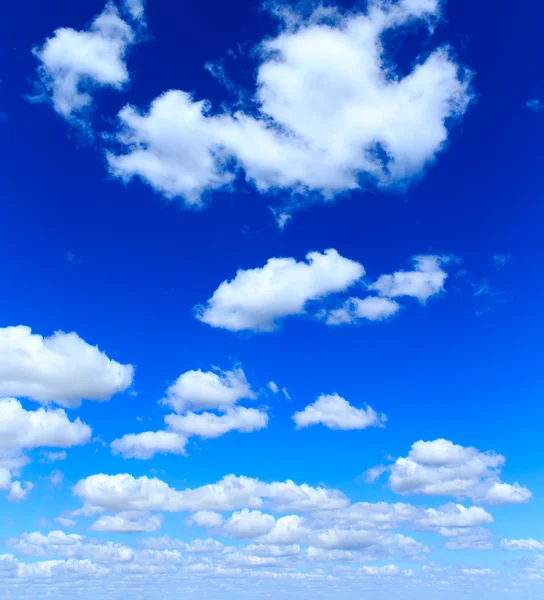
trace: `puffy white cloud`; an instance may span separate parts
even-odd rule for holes
[[[481,507],[473,506],[467,508],[459,504],[448,504],[437,509],[429,508],[425,510],[417,519],[417,525],[421,528],[431,529],[450,528],[470,528],[492,523],[494,518]]]
[[[224,526],[224,532],[233,537],[240,539],[255,538],[269,533],[274,527],[276,522],[274,517],[257,510],[252,510],[244,509],[240,511],[233,513]]]
[[[511,484],[495,481],[485,493],[484,499],[487,504],[492,505],[514,504],[525,503],[532,499],[532,494],[528,488],[522,486],[518,483]]]
[[[76,526],[76,521],[67,517],[60,516],[56,518],[55,519],[55,523],[56,522],[63,527],[68,528],[72,528]]]
[[[138,176],[169,198],[182,197],[188,205],[199,205],[203,192],[232,184],[239,169],[261,191],[280,188],[298,191],[316,191],[327,197],[343,191],[357,189],[370,180],[381,186],[402,183],[421,173],[443,148],[448,138],[448,125],[452,119],[463,115],[470,101],[469,78],[450,57],[447,47],[441,47],[418,59],[412,71],[404,76],[397,73],[383,46],[383,34],[419,19],[426,21],[439,15],[439,3],[435,0],[372,2],[367,12],[317,9],[307,20],[290,9],[288,19],[276,37],[263,41],[258,50],[259,60],[254,97],[239,110],[213,111],[209,102],[195,99],[187,92],[172,89],[155,99],[146,114],[128,105],[119,114],[121,128],[117,137],[127,152],[108,155],[111,171],[125,180]]]
[[[114,440],[110,445],[114,454],[120,454],[126,458],[135,458],[144,460],[153,458],[158,453],[186,454],[185,447],[188,441],[186,437],[178,433],[163,431],[149,431],[136,434],[129,434],[125,435],[121,438]]]
[[[79,418],[71,422],[63,409],[51,409],[41,408],[31,411],[25,410],[20,402],[13,398],[1,398],[0,403],[0,448],[24,448],[28,449],[39,447],[70,447],[84,444],[89,441],[92,431],[89,426],[81,422]]]
[[[126,11],[127,10],[132,19],[136,21],[143,21],[145,14],[145,2],[142,0],[123,0],[123,4]]]
[[[142,532],[153,532],[159,530],[162,525],[162,518],[158,515],[151,515],[139,512],[122,512],[114,515],[105,515],[100,517],[91,525],[90,529],[94,531],[131,533]]]
[[[39,532],[26,533],[7,540],[7,545],[14,549],[20,554],[25,556],[42,557],[49,555],[59,556],[66,559],[91,560],[101,564],[115,564],[131,562],[135,556],[133,550],[126,546],[111,542],[101,542],[89,540],[83,536],[76,534],[67,534],[61,531],[52,531],[45,535]]]
[[[516,551],[540,551],[544,550],[544,541],[538,541],[534,539],[527,539],[511,540],[505,539],[501,541],[501,548],[505,550]]]
[[[70,575],[75,577],[90,576],[102,576],[109,573],[109,569],[98,565],[89,560],[82,560],[70,559],[68,560],[54,560],[31,563],[18,563],[17,577],[28,579],[48,579],[57,576]]]
[[[284,317],[304,314],[307,303],[347,289],[364,275],[365,269],[358,263],[340,256],[336,250],[330,249],[323,253],[315,252],[308,253],[305,261],[298,262],[292,258],[270,258],[264,267],[246,270],[239,270],[232,281],[224,281],[216,290],[205,306],[197,307],[197,317],[202,321],[214,327],[219,327],[234,331],[250,330],[257,331],[270,331],[274,329],[278,320]]]
[[[166,397],[162,402],[179,413],[187,410],[220,409],[232,406],[242,399],[255,399],[256,395],[252,390],[241,367],[230,371],[220,371],[220,370],[204,372],[200,370],[194,370],[184,373],[168,388]]]
[[[90,440],[92,432],[90,427],[78,419],[70,421],[63,409],[49,409],[41,407],[36,410],[30,411],[23,408],[22,403],[13,398],[0,398],[0,490],[9,490],[9,500],[14,501],[24,500],[34,485],[29,482],[22,483],[18,481],[11,483],[11,472],[19,470],[29,462],[29,458],[25,455],[24,451],[40,447],[71,447],[85,444]]]
[[[390,468],[389,485],[393,491],[403,494],[415,493],[430,495],[449,495],[461,498],[471,498],[480,502],[494,505],[523,503],[531,499],[532,495],[530,491],[516,483],[512,485],[501,482],[499,477],[505,460],[503,456],[490,451],[483,453],[472,447],[465,447],[453,444],[450,440],[438,439],[431,442],[418,441],[414,443],[407,457],[399,457]]]
[[[382,426],[386,419],[385,415],[379,415],[369,406],[360,409],[353,406],[347,401],[336,393],[332,395],[322,395],[312,404],[307,406],[304,410],[293,415],[293,419],[298,429],[318,424],[322,424],[330,429],[337,430],[350,430],[363,429],[373,426]]]
[[[302,511],[323,510],[346,507],[348,499],[338,490],[310,486],[306,484],[297,485],[292,481],[267,483],[256,479],[231,475],[226,476],[218,482],[193,489],[176,490],[158,478],[139,477],[135,478],[128,474],[109,475],[97,474],[81,480],[74,486],[73,492],[91,506],[100,507],[111,510],[130,511],[162,510],[171,512],[184,511],[194,512],[203,510],[224,511],[246,508],[260,509],[266,506],[285,512],[298,510]]]
[[[26,499],[29,492],[34,488],[34,484],[30,482],[24,482],[22,485],[20,481],[15,481],[11,483],[9,494],[7,499],[12,502],[18,502]]]
[[[214,511],[209,511],[203,510],[197,512],[193,514],[189,520],[190,525],[194,524],[202,528],[218,528],[222,526],[224,522],[223,516],[219,513]]]
[[[96,347],[88,344],[75,333],[58,332],[47,338],[32,333],[30,328],[23,326],[0,328],[0,395],[22,397],[27,397],[42,403],[54,402],[60,406],[72,408],[78,406],[82,399],[101,401],[107,401],[115,394],[131,387],[133,376],[133,366],[123,365],[109,358]]]
[[[396,302],[388,298],[369,296],[363,299],[357,298],[348,298],[341,307],[324,314],[327,324],[332,325],[352,324],[362,319],[373,321],[378,321],[389,318],[400,310],[400,305]]]
[[[190,412],[183,415],[175,414],[167,415],[164,420],[171,429],[186,436],[198,436],[202,438],[215,438],[223,435],[231,431],[237,431],[243,433],[251,432],[265,428],[268,423],[268,416],[266,412],[256,409],[241,407],[225,409],[224,414],[219,415],[209,412],[198,413]]]
[[[134,33],[129,25],[120,17],[117,9],[112,3],[108,3],[102,13],[95,18],[88,30],[80,31],[65,27],[57,29],[41,48],[35,48],[34,53],[39,62],[38,75],[42,85],[56,112],[67,119],[75,117],[91,106],[93,100],[91,93],[95,88],[110,87],[119,90],[129,81],[129,74],[125,62],[125,55],[128,48],[134,41]],[[135,19],[143,19],[143,5],[137,0],[125,0],[127,8]]]
[[[422,255],[414,257],[414,271],[399,271],[392,274],[380,276],[377,281],[369,286],[369,290],[376,291],[382,296],[392,298],[404,296],[408,296],[416,298],[423,303],[430,297],[443,291],[447,274],[440,266],[449,261],[449,257],[432,255]]]
[[[274,381],[270,381],[267,386],[271,392],[275,394],[279,393],[279,388],[275,382]]]

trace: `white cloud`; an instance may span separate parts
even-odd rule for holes
[[[105,515],[100,517],[91,525],[90,529],[94,531],[109,532],[133,533],[140,532],[153,532],[159,530],[162,525],[162,518],[158,515],[150,515],[145,513],[128,511],[113,515]]]
[[[24,409],[20,401],[13,398],[0,398],[0,489],[10,490],[9,499],[17,501],[25,499],[27,493],[32,489],[33,485],[27,481],[23,484],[17,481],[11,483],[11,472],[17,472],[31,460],[25,455],[25,451],[40,447],[71,447],[85,444],[90,440],[92,432],[90,427],[78,419],[70,421],[63,409],[49,409],[41,407],[37,410],[31,411]]]
[[[9,470],[5,468],[0,467],[0,490],[2,491],[8,491],[11,485],[11,474]]]
[[[509,484],[497,481],[495,481],[485,493],[483,500],[490,505],[516,504],[528,502],[532,498],[532,494],[527,488],[520,485],[516,482],[513,484]]]
[[[92,431],[90,427],[82,422],[79,418],[71,422],[63,409],[49,409],[41,407],[36,410],[25,410],[20,401],[13,398],[1,398],[0,403],[0,449],[16,448],[23,449],[28,449],[40,447],[70,447],[84,444],[89,441]]]
[[[109,358],[96,347],[88,344],[75,333],[58,332],[47,338],[32,333],[30,328],[23,326],[0,328],[0,395],[22,397],[27,397],[42,403],[54,402],[60,406],[72,408],[78,406],[82,399],[101,401],[107,401],[115,394],[131,387],[133,376],[133,366],[123,365]]]
[[[55,470],[50,474],[49,478],[50,484],[54,487],[59,485],[63,482],[64,478],[64,474],[59,470]]]
[[[544,551],[544,541],[538,541],[534,539],[527,539],[511,540],[505,539],[501,541],[501,548],[505,550],[516,551]]]
[[[98,565],[89,560],[80,560],[70,559],[68,560],[54,560],[31,563],[19,563],[17,574],[19,578],[27,579],[49,579],[56,576],[71,575],[75,577],[90,576],[100,576],[105,575],[110,571],[106,568]]]
[[[376,291],[382,296],[392,298],[404,296],[416,297],[422,304],[430,297],[443,291],[447,273],[440,267],[450,259],[448,257],[431,255],[420,255],[413,258],[415,270],[411,271],[399,271],[392,274],[380,276],[377,281],[369,286],[369,290]]]
[[[216,529],[222,526],[224,522],[223,516],[219,513],[214,511],[210,511],[202,510],[203,511],[198,511],[191,516],[188,523],[190,525],[194,524],[202,528],[207,528]]]
[[[386,419],[385,415],[379,415],[369,406],[360,409],[353,406],[347,401],[336,393],[332,395],[322,395],[313,404],[309,405],[302,411],[294,414],[293,418],[298,429],[318,424],[322,424],[330,429],[337,430],[350,430],[363,429],[373,426],[382,426]]]
[[[20,481],[15,481],[11,483],[8,499],[11,502],[19,502],[24,500],[27,498],[27,494],[34,488],[34,484],[30,482],[24,482],[22,485]]]
[[[52,452],[45,451],[41,453],[43,457],[43,462],[50,462],[50,463],[58,461],[63,461],[66,459],[67,455],[66,451]]]
[[[284,317],[304,314],[307,303],[347,289],[363,276],[365,271],[362,265],[339,255],[335,249],[328,249],[324,253],[312,252],[307,254],[306,261],[297,262],[294,258],[270,258],[264,267],[246,270],[239,270],[233,280],[223,282],[208,301],[206,305],[197,308],[197,317],[202,321],[214,327],[219,327],[234,331],[252,330],[257,331],[270,331],[274,329],[278,320]]]
[[[276,521],[274,517],[257,510],[252,510],[244,509],[240,511],[233,513],[224,525],[223,529],[225,533],[235,538],[242,539],[252,539],[267,534],[274,528]]]
[[[206,485],[193,489],[176,490],[158,478],[139,477],[135,478],[128,474],[109,475],[97,474],[81,480],[74,486],[73,493],[91,506],[120,511],[135,511],[162,510],[172,512],[187,511],[194,512],[203,510],[216,511],[225,511],[246,508],[260,509],[266,507],[285,512],[299,510],[303,511],[328,510],[345,507],[349,501],[340,491],[321,487],[313,487],[306,484],[298,485],[292,481],[267,483],[256,479],[231,475],[226,476],[216,483]]]
[[[268,384],[268,386],[269,390],[276,394],[279,392],[279,389],[277,385],[274,381],[270,381]]]
[[[431,442],[418,441],[414,443],[407,457],[399,457],[390,468],[389,485],[393,491],[403,494],[449,495],[461,498],[471,498],[477,501],[493,505],[523,503],[531,499],[532,495],[530,491],[516,483],[512,485],[501,482],[499,477],[505,461],[503,456],[490,451],[483,453],[472,447],[462,447],[442,438]]]
[[[145,4],[144,0],[123,0],[124,7],[128,12],[132,19],[136,21],[143,21],[145,14]]]
[[[400,310],[400,305],[396,302],[388,298],[370,296],[363,299],[357,298],[348,298],[340,308],[334,309],[325,314],[327,324],[332,325],[351,324],[362,319],[373,321],[378,321],[389,318]]]
[[[210,412],[196,413],[190,412],[183,415],[175,414],[167,415],[164,420],[171,429],[186,436],[198,436],[205,439],[219,437],[231,431],[237,431],[243,433],[248,433],[265,428],[268,423],[268,416],[266,412],[256,409],[241,407],[227,408],[221,416]]]
[[[186,454],[185,447],[188,441],[186,437],[178,433],[163,431],[148,431],[137,434],[129,434],[125,435],[121,438],[114,440],[110,445],[114,454],[120,454],[126,458],[135,458],[145,460],[153,458],[158,453]]]
[[[266,428],[268,421],[268,414],[263,410],[234,406],[241,399],[256,399],[256,395],[251,389],[241,368],[224,372],[219,370],[204,372],[200,370],[183,373],[168,389],[166,397],[160,403],[172,407],[178,413],[166,415],[165,420],[168,431],[145,432],[137,434],[128,434],[112,442],[111,447],[114,454],[121,454],[126,458],[150,459],[157,453],[167,453],[186,454],[185,449],[189,437],[198,436],[204,439],[219,437],[231,431],[246,433]],[[220,414],[209,412],[192,412],[189,408],[200,411],[206,408],[217,409]]]
[[[200,370],[194,370],[184,373],[168,388],[166,397],[162,402],[178,412],[182,412],[186,410],[220,409],[232,406],[242,399],[255,399],[256,395],[251,389],[241,368],[237,368],[231,371],[215,371],[204,372]]]
[[[493,576],[496,574],[495,573],[492,569],[488,568],[483,569],[469,568],[465,568],[461,569],[461,573],[468,576]]]
[[[472,529],[468,528],[464,530],[455,529],[437,530],[440,535],[451,536],[449,540],[445,545],[445,549],[452,550],[462,551],[469,550],[488,550],[493,549],[493,544],[490,540],[491,534],[488,530],[482,529]]]
[[[137,175],[167,197],[182,197],[188,205],[199,205],[204,192],[230,185],[239,171],[261,191],[280,188],[298,191],[317,191],[326,197],[362,186],[363,181],[370,180],[381,186],[404,183],[421,173],[445,146],[451,119],[463,115],[470,100],[468,77],[450,57],[446,47],[440,47],[418,60],[411,72],[403,76],[397,73],[383,46],[383,35],[419,19],[427,20],[439,16],[439,2],[435,0],[393,2],[387,1],[371,4],[367,14],[351,11],[344,14],[340,9],[317,10],[306,20],[292,10],[277,11],[290,16],[276,37],[265,40],[258,49],[260,64],[257,72],[255,97],[243,109],[214,112],[209,102],[195,99],[187,92],[172,89],[155,99],[146,114],[128,105],[119,114],[121,128],[117,140],[126,147],[126,154],[109,154],[111,172],[125,180]]]
[[[41,48],[35,48],[34,53],[39,62],[38,75],[42,85],[56,112],[67,119],[77,117],[92,105],[92,90],[101,87],[110,87],[120,91],[129,80],[129,74],[125,62],[125,55],[128,48],[134,41],[134,33],[129,25],[120,18],[117,8],[109,2],[102,13],[95,18],[88,30],[80,31],[65,27],[57,29]],[[126,0],[127,7],[134,16],[138,11],[138,0]],[[138,18],[143,18],[143,13]]]
[[[421,515],[417,518],[417,524],[420,528],[429,529],[452,528],[470,528],[492,523],[494,518],[481,507],[473,506],[467,508],[459,504],[448,504],[437,509],[429,508],[423,511]]]
[[[280,389],[278,385],[273,381],[270,381],[267,385],[268,388],[272,393],[277,394],[281,393],[287,400],[290,400],[291,398],[289,394],[287,389],[284,387]]]
[[[55,519],[55,523],[56,522],[63,527],[68,528],[72,528],[76,526],[76,521],[66,517],[60,516],[56,518]]]

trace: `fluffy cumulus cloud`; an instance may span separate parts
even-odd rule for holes
[[[233,407],[225,410],[223,414],[218,415],[208,412],[198,413],[190,412],[183,415],[175,414],[165,416],[165,421],[172,430],[187,436],[198,436],[202,438],[215,438],[232,431],[247,433],[265,428],[269,422],[267,413],[257,409],[241,407]]]
[[[352,324],[362,320],[379,321],[390,317],[397,313],[400,309],[400,305],[396,302],[388,298],[369,296],[363,299],[359,298],[350,298],[339,308],[324,313],[327,324],[332,325]]]
[[[186,454],[185,447],[188,441],[186,437],[178,433],[166,431],[148,431],[137,434],[128,434],[112,442],[111,447],[114,454],[120,454],[127,458],[135,458],[145,460],[149,459],[159,453]]]
[[[383,275],[375,282],[369,286],[370,290],[378,292],[380,296],[391,298],[406,296],[417,298],[420,302],[424,302],[430,297],[443,291],[447,275],[441,266],[449,261],[449,257],[430,255],[414,257],[414,271],[399,271],[389,275]]]
[[[511,540],[505,539],[501,541],[501,548],[505,550],[516,551],[526,551],[530,552],[539,551],[544,551],[544,541],[540,541],[533,539],[525,539]]]
[[[32,333],[30,328],[23,326],[0,328],[0,395],[6,396],[25,397],[44,403],[55,403],[63,407],[72,408],[78,406],[82,399],[98,401],[107,401],[116,393],[124,391],[131,386],[133,377],[133,366],[121,364],[109,358],[96,347],[88,344],[75,333],[58,332],[47,338]]]
[[[133,20],[138,22],[142,22],[145,16],[145,4],[144,0],[124,0],[123,4],[123,8],[127,11],[129,15]]]
[[[144,432],[136,434],[128,434],[112,442],[110,446],[115,454],[121,454],[126,458],[149,459],[158,453],[186,454],[186,446],[190,437],[197,436],[203,439],[220,437],[231,431],[247,433],[265,428],[268,423],[268,415],[265,409],[257,409],[234,405],[243,399],[255,399],[256,395],[252,390],[241,367],[225,372],[218,370],[206,372],[200,370],[183,373],[168,389],[167,393],[161,404],[172,408],[177,412],[164,416],[166,430]],[[201,412],[204,408],[216,410]]]
[[[40,447],[70,447],[83,444],[89,441],[92,432],[90,427],[77,419],[73,421],[69,420],[64,410],[60,409],[47,409],[42,407],[36,410],[25,410],[20,401],[12,398],[0,399],[0,448],[4,449],[11,448],[23,448],[28,449]]]
[[[159,530],[162,524],[162,518],[158,515],[151,515],[136,511],[129,511],[111,515],[104,515],[98,518],[90,527],[92,531],[129,533],[146,532],[153,532]]]
[[[162,402],[179,413],[187,410],[220,409],[229,407],[244,399],[256,399],[255,395],[247,381],[244,371],[239,367],[231,371],[222,371],[218,370],[205,372],[201,370],[194,370],[183,373],[168,389],[166,397]]]
[[[280,510],[310,510],[340,508],[348,504],[348,500],[341,492],[321,487],[313,487],[306,484],[298,485],[292,481],[267,483],[256,479],[231,475],[225,477],[216,483],[192,489],[176,490],[160,479],[144,477],[136,478],[128,474],[111,475],[97,474],[81,480],[74,487],[74,494],[90,505],[108,510],[133,511],[162,510],[172,512],[187,511],[194,512],[202,510],[217,511],[225,511],[246,508],[260,509],[266,506]]]
[[[101,14],[94,19],[87,30],[79,31],[65,27],[57,29],[53,34],[41,47],[33,51],[39,62],[38,75],[44,91],[38,99],[50,101],[57,113],[69,120],[81,116],[93,103],[92,93],[95,88],[108,87],[119,90],[129,82],[129,74],[125,61],[127,49],[135,40],[135,33],[129,24],[120,17],[117,7],[112,3],[108,3]],[[143,20],[143,3],[138,0],[125,0],[124,7],[132,19]]]
[[[350,430],[363,429],[374,426],[382,426],[386,419],[385,415],[379,415],[369,406],[362,408],[357,408],[353,406],[346,400],[337,394],[331,395],[322,395],[312,404],[308,405],[304,410],[296,413],[292,416],[298,429],[318,424],[322,424],[330,429],[337,430]]]
[[[380,186],[403,184],[422,172],[445,146],[451,121],[463,115],[470,101],[469,76],[451,57],[447,47],[440,47],[417,59],[411,71],[402,75],[388,59],[383,35],[418,21],[428,23],[439,16],[439,0],[371,2],[367,12],[319,9],[306,17],[286,8],[276,11],[285,17],[278,34],[260,44],[257,54],[260,60],[256,76],[256,91],[251,103],[257,110],[244,107],[216,112],[208,101],[196,99],[187,91],[170,90],[153,100],[147,113],[129,105],[119,112],[120,130],[116,137],[126,152],[109,153],[108,158],[112,173],[126,180],[138,176],[168,198],[180,197],[189,205],[199,205],[204,192],[231,185],[239,171],[260,191],[280,188],[292,191],[315,191],[326,197],[342,192],[360,188],[369,181]]]
[[[357,262],[344,258],[333,248],[322,253],[309,252],[305,261],[299,262],[292,258],[270,258],[264,267],[246,270],[239,270],[233,280],[223,282],[204,306],[197,307],[197,315],[200,320],[214,327],[219,327],[234,331],[252,330],[257,331],[269,331],[275,328],[277,320],[287,316],[304,314],[307,303],[347,289],[363,276],[365,272],[364,268]]]
[[[26,465],[30,460],[25,451],[41,447],[66,448],[85,444],[90,440],[92,432],[90,427],[78,419],[74,421],[69,420],[64,410],[60,409],[47,409],[42,407],[36,410],[26,410],[18,400],[11,398],[0,398],[0,490],[9,490],[8,500],[13,501],[20,501],[25,499],[29,491],[34,487],[32,483],[28,482],[11,481],[12,475]]]
[[[384,470],[389,470],[389,485],[392,490],[401,494],[422,494],[434,496],[448,495],[463,498],[470,498],[476,501],[492,505],[515,504],[524,503],[530,500],[532,496],[531,491],[517,483],[511,484],[500,481],[501,470],[505,463],[505,457],[490,451],[482,452],[473,447],[462,447],[442,438],[430,442],[420,441],[414,443],[407,457],[400,457],[391,466]]]
[[[307,254],[306,261],[297,261],[293,258],[270,258],[264,267],[238,271],[234,279],[223,281],[205,304],[196,307],[196,315],[198,319],[214,327],[235,331],[248,331],[261,332],[275,330],[280,320],[286,317],[307,315],[332,325],[353,324],[362,321],[382,321],[398,313],[401,307],[394,297],[414,297],[423,303],[430,297],[443,292],[447,274],[443,267],[450,259],[444,256],[430,255],[418,255],[413,258],[414,270],[381,275],[376,281],[367,284],[363,279],[366,270],[360,263],[343,257],[333,248],[322,253],[313,251]],[[327,300],[346,291],[356,284],[375,294],[363,298],[349,297],[337,308],[327,308]]]

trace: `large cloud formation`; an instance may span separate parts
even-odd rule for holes
[[[83,399],[98,401],[107,401],[115,394],[128,389],[132,383],[134,371],[132,365],[123,365],[111,359],[96,347],[88,344],[75,333],[58,332],[47,338],[32,333],[30,327],[20,326],[0,328],[0,396],[26,397],[44,404],[54,403],[67,408],[77,407]]]
[[[447,47],[438,47],[426,57],[418,58],[410,72],[402,75],[389,61],[383,43],[383,34],[419,22],[426,25],[440,16],[439,0],[372,0],[366,12],[319,8],[307,18],[285,7],[278,10],[285,20],[277,36],[263,41],[258,48],[259,64],[256,75],[256,89],[251,104],[239,109],[215,111],[209,101],[197,99],[187,91],[169,90],[153,100],[147,112],[127,104],[120,112],[117,138],[120,148],[107,154],[111,172],[124,180],[137,176],[168,198],[182,198],[188,206],[200,205],[204,192],[229,186],[240,171],[258,190],[314,191],[326,197],[363,187],[368,181],[379,186],[403,184],[422,172],[445,146],[450,121],[463,115],[471,101],[470,76],[451,57]]]

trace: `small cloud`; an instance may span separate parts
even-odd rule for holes
[[[291,398],[286,388],[284,387],[280,389],[278,385],[273,381],[270,381],[267,385],[268,388],[272,393],[277,394],[281,392],[287,400],[291,400]]]
[[[50,463],[58,461],[62,461],[66,459],[67,455],[66,451],[61,451],[57,452],[42,452],[42,457],[39,462],[45,462]]]
[[[492,257],[493,263],[496,269],[502,269],[507,263],[511,261],[512,257],[511,254],[505,253],[499,253],[497,254],[492,254]]]
[[[533,111],[538,112],[544,109],[544,104],[541,100],[537,98],[529,99],[526,103],[526,107]]]
[[[383,465],[379,465],[368,469],[363,475],[363,479],[368,483],[372,483],[377,480],[380,476],[389,470],[389,467]]]
[[[273,215],[279,229],[283,230],[288,222],[292,219],[292,215],[284,210],[278,209],[271,207],[269,207]]]
[[[268,387],[270,391],[274,393],[278,393],[279,391],[279,389],[277,385],[274,381],[270,381],[268,384]]]
[[[64,527],[73,527],[76,525],[76,521],[70,518],[60,516],[56,518],[55,517],[55,522],[59,524]]]
[[[48,478],[52,487],[55,487],[59,485],[63,482],[64,476],[62,472],[58,470],[54,470]]]
[[[492,288],[487,279],[485,279],[479,284],[472,284],[475,289],[474,295],[475,297],[490,296],[495,296],[500,294]]]
[[[71,264],[76,265],[82,264],[82,259],[74,252],[70,251],[65,253],[65,260]]]

